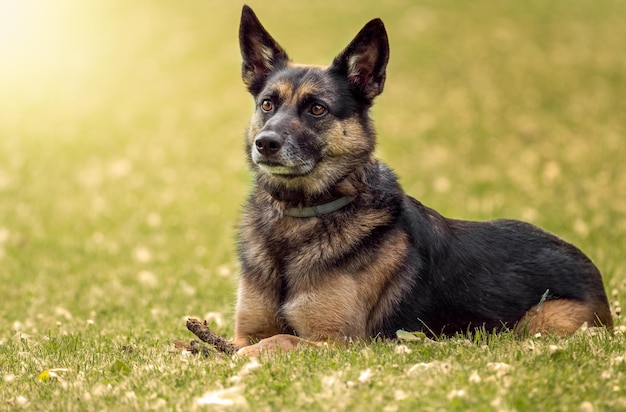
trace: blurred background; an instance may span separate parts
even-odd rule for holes
[[[0,330],[39,331],[92,319],[114,334],[131,327],[161,330],[165,337],[181,331],[184,315],[210,316],[225,334],[231,333],[237,271],[235,235],[238,216],[251,184],[243,153],[243,135],[254,106],[240,79],[240,59],[237,36],[241,3],[209,0],[168,1],[0,0],[0,302]],[[601,268],[612,300],[624,303],[626,224],[626,118],[624,108],[626,97],[626,3],[617,0],[499,1],[384,1],[300,2],[277,0],[271,2],[249,1],[264,25],[298,63],[328,64],[370,18],[382,17],[389,33],[391,54],[385,91],[371,111],[379,133],[378,155],[397,171],[407,192],[448,217],[477,220],[507,217],[531,221],[580,246]]]

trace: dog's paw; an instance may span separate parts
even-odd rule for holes
[[[257,358],[263,355],[273,354],[280,352],[292,351],[304,346],[320,346],[320,343],[307,340],[292,335],[280,334],[267,338],[263,339],[257,343],[252,345],[242,347],[237,352],[237,356],[246,356],[252,358]]]

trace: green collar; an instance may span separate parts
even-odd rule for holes
[[[298,207],[286,209],[284,213],[286,216],[299,218],[314,217],[318,217],[338,210],[350,204],[355,198],[355,196],[344,196],[330,202],[308,207]]]

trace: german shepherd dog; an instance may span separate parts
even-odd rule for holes
[[[528,223],[512,220],[477,222],[448,219],[405,194],[392,170],[374,157],[375,132],[368,113],[375,97],[383,91],[389,54],[387,34],[381,19],[370,20],[328,67],[295,64],[262,25],[250,7],[243,6],[239,33],[243,81],[257,104],[248,130],[245,147],[250,167],[255,174],[254,187],[243,212],[239,238],[240,275],[234,342],[243,354],[256,355],[262,350],[291,349],[301,344],[318,345],[325,341],[340,342],[353,339],[394,338],[397,330],[420,331],[432,336],[471,332],[478,328],[490,331],[511,329],[523,334],[547,333],[559,335],[571,334],[587,321],[589,326],[613,326],[610,310],[599,270],[578,248]]]

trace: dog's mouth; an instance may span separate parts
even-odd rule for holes
[[[287,177],[285,178],[303,176],[309,174],[314,168],[314,162],[310,161],[305,161],[298,164],[285,164],[276,162],[262,161],[257,161],[256,164],[265,172],[275,176]]]

